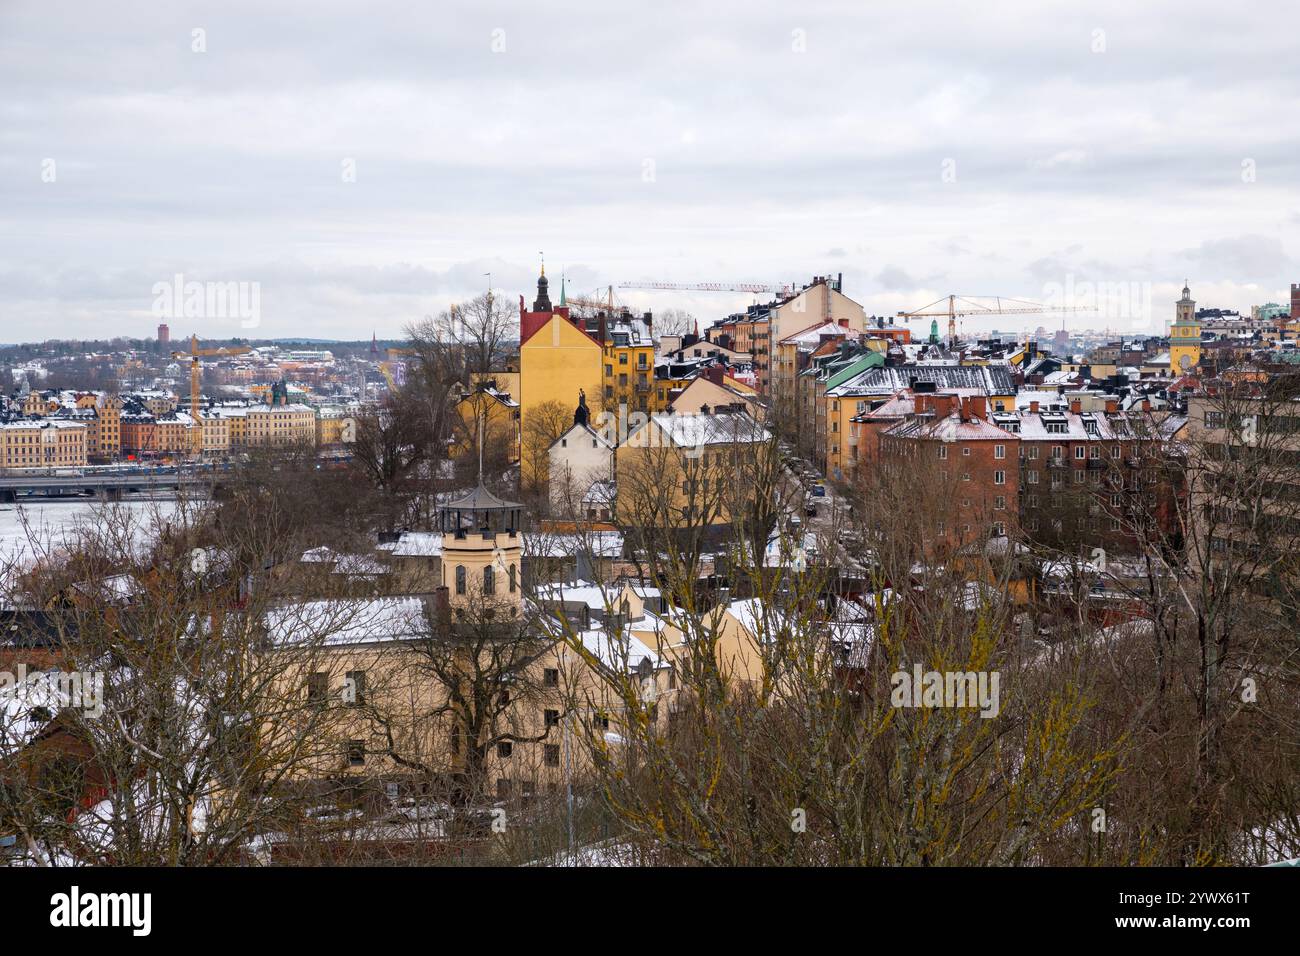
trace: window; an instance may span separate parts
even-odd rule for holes
[[[969,472],[964,472],[961,477],[961,481],[971,481],[971,476]]]
[[[329,692],[329,675],[324,672],[316,672],[309,675],[307,687],[308,702],[323,707],[327,701]]]
[[[1100,446],[1094,445],[1089,447],[1089,460],[1100,460]]]
[[[365,743],[361,740],[349,740],[347,746],[347,757],[349,766],[363,766],[365,763]]]
[[[1029,450],[1028,458],[1032,460],[1037,460],[1039,457],[1039,450],[1038,446],[1031,446]]]
[[[466,568],[462,565],[457,565],[455,569],[455,590],[457,595],[466,595]]]
[[[1038,495],[1028,495],[1026,501],[1027,508],[1036,509],[1038,506]]]
[[[499,757],[506,760],[512,756],[513,748],[512,742],[506,741],[498,742],[497,752]]]
[[[546,668],[543,672],[543,683],[545,687],[559,687],[559,670],[554,668]]]
[[[1081,460],[1085,459],[1087,452],[1086,446],[1079,445],[1074,448],[1074,458],[1077,460]]]
[[[628,364],[628,357],[626,353],[620,353],[619,358],[619,364],[624,365]]]
[[[994,445],[994,459],[1003,459],[1006,457],[1004,445]]]
[[[1121,446],[1116,445],[1111,448],[1111,456],[1112,460],[1118,460],[1121,456]]]
[[[996,496],[994,500],[994,510],[1005,510],[1005,496]]]
[[[607,731],[609,728],[609,720],[608,716],[601,714],[592,715],[591,722],[593,728]]]
[[[346,698],[345,702],[351,706],[363,706],[366,702],[366,671],[348,671],[345,676],[347,682],[345,686]]]
[[[941,460],[946,460],[948,456],[947,452],[948,450],[946,446],[940,445],[938,448],[938,458]]]
[[[971,450],[969,446],[962,446],[962,455],[968,457],[970,456]]]
[[[547,709],[544,712],[545,727],[549,728],[559,726],[560,720],[560,711],[553,709]]]
[[[508,589],[510,593],[516,593],[518,585],[517,578],[517,565],[511,564],[508,570]]]
[[[546,744],[544,747],[544,762],[546,766],[553,767],[560,767],[560,745],[556,744]]]
[[[495,594],[495,570],[492,565],[486,565],[483,569],[483,592],[486,596]]]
[[[496,790],[498,799],[509,799],[511,792],[511,781],[507,778],[498,778],[496,786]]]
[[[1026,472],[1026,482],[1030,485],[1039,483],[1039,472],[1031,470]]]
[[[1005,484],[1005,471],[999,470],[994,472],[994,484],[999,485]]]

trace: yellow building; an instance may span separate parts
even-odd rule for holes
[[[202,453],[204,457],[221,457],[227,455],[231,449],[230,434],[230,420],[210,410],[200,411],[199,421],[202,431]]]
[[[521,333],[519,403],[523,449],[521,471],[525,484],[544,480],[545,450],[558,434],[567,428],[582,391],[591,403],[604,392],[603,351],[601,343],[571,319],[565,304],[553,309],[547,291],[548,282],[543,272],[538,281],[538,293],[531,312],[525,310],[522,295],[520,299]]]
[[[622,523],[674,528],[703,525],[716,526],[730,524],[737,505],[746,503],[753,489],[743,478],[744,462],[757,455],[756,447],[772,441],[770,433],[745,412],[717,414],[654,414],[618,447],[615,458],[619,485],[615,508]]]
[[[118,458],[121,453],[121,400],[115,395],[97,395],[96,417],[92,427],[90,455],[107,459]]]
[[[520,460],[520,405],[511,395],[496,388],[490,378],[479,378],[474,390],[464,395],[456,405],[460,423],[459,434],[450,452],[454,458],[476,450],[480,423],[483,429],[483,442],[485,450],[505,449],[509,462],[514,463]]]
[[[1190,295],[1189,287],[1185,284],[1181,297],[1176,304],[1176,317],[1170,328],[1170,372],[1176,376],[1194,370],[1199,363],[1201,355],[1201,330],[1199,321],[1195,314],[1195,304]]]
[[[0,426],[0,468],[10,469],[29,468],[58,468],[86,466],[90,426],[84,423],[65,420],[11,421]]]
[[[654,365],[654,346],[650,328],[643,319],[636,319],[627,313],[602,320],[598,337],[603,337],[603,386],[601,406],[610,411],[626,406],[629,410],[656,411],[662,409],[655,392]]]
[[[314,444],[316,433],[316,412],[309,406],[296,404],[256,406],[248,409],[246,417],[245,443],[250,446],[265,446],[307,444]]]
[[[316,443],[318,447],[349,444],[355,441],[355,418],[342,408],[320,408],[316,418]]]

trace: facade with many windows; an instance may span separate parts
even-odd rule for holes
[[[73,421],[48,419],[11,422],[0,425],[0,466],[6,469],[79,467],[87,464],[90,428],[89,424]]]

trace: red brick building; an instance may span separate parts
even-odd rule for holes
[[[936,505],[933,528],[920,528],[922,534],[932,535],[926,546],[939,554],[993,537],[1005,536],[1015,528],[1019,514],[1020,441],[1017,435],[996,425],[991,417],[986,396],[944,392],[917,392],[913,397],[913,413],[880,433],[880,458],[893,459],[896,467],[911,469],[918,483],[918,494],[935,494],[927,483],[929,474],[937,475],[943,497]]]

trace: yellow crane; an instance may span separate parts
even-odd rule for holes
[[[201,368],[200,359],[206,357],[225,357],[249,353],[253,350],[246,346],[229,346],[199,349],[196,335],[191,335],[189,352],[173,351],[172,358],[190,358],[190,413],[193,420],[192,432],[192,450],[195,457],[201,457],[203,445],[202,428],[199,418],[199,411]]]
[[[957,339],[957,317],[1078,312],[1096,311],[1080,307],[1057,307],[1022,299],[994,296],[968,297],[951,294],[946,297],[947,308],[933,311],[934,307],[942,305],[946,299],[937,300],[915,311],[897,313],[898,318],[904,319],[925,318],[947,318],[948,348],[956,347]]]

